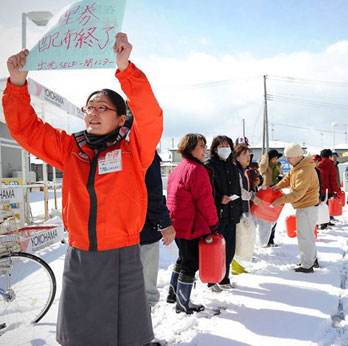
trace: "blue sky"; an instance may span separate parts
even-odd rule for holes
[[[346,35],[348,31],[348,1],[339,0],[237,0],[212,2],[192,0],[163,1],[157,0],[128,0],[122,30],[127,32],[133,47],[132,60],[146,72],[165,114],[165,126],[163,142],[170,143],[173,136],[176,143],[187,132],[200,132],[211,138],[218,134],[227,134],[234,139],[241,134],[242,117],[246,119],[247,134],[252,144],[261,142],[263,89],[263,74],[286,76],[322,81],[348,81],[348,43]],[[290,103],[269,101],[269,117],[273,127],[273,139],[290,142],[294,141],[319,146],[332,146],[331,122],[338,121],[336,143],[344,143],[345,137],[347,107],[302,105],[297,101]],[[21,11],[48,10],[55,13],[70,2],[65,0],[44,2],[40,0],[12,0],[1,5],[0,24],[2,49],[0,53],[0,77],[6,77],[6,58],[20,49],[21,41]],[[112,70],[101,71],[71,71],[58,73],[52,72],[31,72],[31,77],[66,97],[80,106],[90,91],[102,87],[115,87]],[[287,83],[270,78],[268,82],[268,92],[273,95],[282,95],[338,105],[346,103],[348,88],[339,88],[320,83],[308,84]],[[34,44],[43,30],[28,22],[27,27],[28,46]],[[206,83],[228,79],[227,85],[211,87]],[[303,127],[299,129],[277,125],[284,124]],[[329,132],[312,131],[308,128],[322,129]]]
[[[157,54],[186,54],[193,49],[201,49],[200,40],[203,36],[209,41],[209,45],[206,49],[208,53],[212,51],[222,54],[248,51],[254,56],[259,58],[271,56],[278,53],[287,53],[301,50],[320,51],[330,44],[346,38],[348,1],[300,0],[255,0],[205,1],[193,0],[161,1],[141,1],[128,1],[125,19],[125,27],[129,27],[129,32],[137,32],[140,23],[142,36],[151,35],[148,40],[149,47],[154,49]],[[160,41],[162,45],[158,45],[156,38]]]

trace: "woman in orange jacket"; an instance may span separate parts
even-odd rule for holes
[[[139,234],[144,223],[147,207],[147,195],[144,181],[146,170],[153,160],[154,153],[161,136],[163,123],[162,112],[144,74],[128,60],[132,49],[125,34],[118,33],[114,46],[118,68],[116,75],[128,99],[134,118],[131,130],[126,121],[126,105],[121,96],[112,90],[104,89],[91,94],[82,110],[85,114],[86,130],[70,135],[53,127],[39,119],[31,105],[26,83],[27,72],[19,70],[25,63],[29,51],[25,50],[9,58],[7,64],[10,75],[3,98],[3,105],[6,122],[12,136],[23,148],[64,172],[63,183],[63,218],[65,227],[69,233],[69,247],[66,255],[57,326],[57,341],[64,346],[112,345],[116,346],[127,345],[131,346],[150,345],[153,337],[152,325],[145,294],[143,275],[139,252]]]

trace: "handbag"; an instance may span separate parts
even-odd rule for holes
[[[239,223],[236,226],[236,243],[235,256],[241,259],[248,259],[252,256],[254,252],[254,248],[256,237],[256,228],[255,223],[253,218],[250,214],[243,213]]]

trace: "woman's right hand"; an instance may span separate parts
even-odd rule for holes
[[[26,62],[26,57],[29,53],[29,50],[25,49],[20,52],[8,58],[7,63],[7,67],[10,74],[10,83],[18,86],[22,86],[25,84],[28,73],[28,71],[20,71],[19,69],[24,67],[24,66]]]
[[[257,206],[261,206],[263,202],[259,197],[255,196],[253,200],[253,203]]]
[[[230,197],[226,196],[227,195],[224,195],[221,202],[222,204],[226,204],[230,202],[231,202],[231,201]]]

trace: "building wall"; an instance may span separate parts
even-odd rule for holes
[[[1,150],[2,172],[2,176],[7,178],[12,177],[12,171],[21,171],[21,150],[7,147],[1,146]],[[13,140],[13,139],[10,135],[7,127],[5,123],[0,122],[0,138],[10,139]]]

